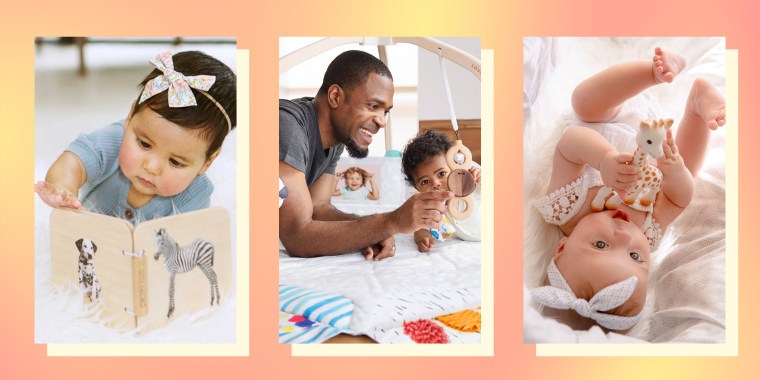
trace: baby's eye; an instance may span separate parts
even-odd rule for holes
[[[423,186],[427,185],[429,182],[429,180],[425,179],[426,180],[422,180],[420,184]]]
[[[603,249],[607,247],[607,243],[603,241],[597,241],[593,243],[593,244],[596,248]]]
[[[186,165],[174,159],[169,159],[169,161],[172,166],[179,167],[185,167]]]
[[[442,171],[438,173],[439,177],[445,177],[447,173],[446,171]]]
[[[634,260],[640,263],[640,262],[644,262],[641,259],[640,255],[636,252],[630,252],[630,257]]]
[[[150,144],[138,138],[137,141],[140,146],[144,149],[148,149],[152,146]]]

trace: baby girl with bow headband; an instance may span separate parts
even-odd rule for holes
[[[143,79],[139,95],[130,108],[126,119],[78,137],[55,162],[48,171],[45,180],[35,184],[35,190],[43,201],[52,207],[83,208],[135,222],[208,207],[213,185],[204,173],[219,154],[223,141],[236,125],[236,75],[229,67],[217,59],[198,51],[189,51],[172,55],[168,52],[161,53],[149,62],[156,68]]]
[[[547,193],[531,202],[547,224],[556,225],[563,236],[554,248],[554,254],[547,271],[548,285],[531,290],[531,299],[549,308],[543,312],[560,314],[574,329],[585,330],[596,324],[610,330],[629,330],[640,320],[646,299],[651,253],[657,249],[668,227],[689,205],[695,190],[695,180],[706,157],[711,131],[725,125],[725,99],[713,84],[704,78],[694,79],[678,124],[671,119],[646,120],[650,115],[636,113],[623,107],[626,102],[646,89],[671,84],[686,64],[685,58],[678,53],[657,47],[651,59],[642,59],[614,64],[584,80],[575,87],[571,97],[575,125],[565,129],[555,147]]]
[[[536,288],[531,291],[531,297],[537,302],[543,305],[554,309],[575,311],[579,316],[591,319],[601,326],[611,330],[627,330],[634,326],[641,319],[641,308],[643,301],[640,295],[632,299],[639,280],[635,275],[602,288],[587,300],[583,298],[579,298],[558,269],[553,258],[547,271],[548,279],[550,285]],[[579,289],[579,294],[588,291]],[[644,285],[640,290],[646,289]],[[631,309],[635,313],[630,313]]]

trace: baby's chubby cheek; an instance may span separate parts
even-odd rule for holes
[[[159,195],[164,196],[173,196],[178,194],[187,189],[195,177],[194,175],[171,173],[165,173],[158,179],[157,188]]]
[[[119,165],[123,173],[127,176],[134,175],[137,167],[137,161],[133,154],[127,149],[123,145],[119,152]]]

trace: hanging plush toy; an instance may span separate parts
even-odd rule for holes
[[[626,205],[631,205],[638,200],[641,205],[646,207],[653,203],[661,187],[662,175],[660,170],[648,162],[648,156],[659,159],[663,154],[662,144],[666,137],[666,131],[673,125],[673,119],[659,119],[651,122],[642,120],[636,139],[638,147],[634,153],[632,164],[637,166],[642,170],[635,184],[626,190],[625,196],[622,200]],[[599,191],[593,201],[591,207],[593,211],[601,211],[606,208],[614,210],[618,208],[621,200],[620,196],[609,186],[604,186]]]

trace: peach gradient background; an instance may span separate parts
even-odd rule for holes
[[[167,378],[193,379],[214,376],[256,378],[286,377],[391,379],[414,378],[567,378],[571,379],[616,378],[755,378],[760,371],[760,337],[756,289],[760,284],[760,236],[753,229],[759,205],[750,198],[760,184],[758,140],[760,45],[757,41],[759,5],[751,1],[642,2],[636,5],[583,0],[564,2],[536,0],[527,5],[507,4],[502,1],[417,1],[353,2],[341,7],[338,1],[240,2],[183,2],[174,8],[166,2],[129,1],[121,8],[103,1],[39,1],[4,4],[0,13],[0,240],[2,305],[0,315],[0,379],[89,377],[114,379]],[[495,50],[495,191],[495,272],[495,356],[478,358],[362,358],[290,357],[290,347],[278,344],[274,328],[277,278],[275,207],[270,194],[274,193],[275,162],[276,112],[278,37],[282,35],[379,35],[480,36],[482,48]],[[33,344],[33,122],[33,37],[40,35],[214,35],[238,37],[238,48],[250,50],[251,118],[251,208],[256,210],[250,222],[250,271],[251,299],[250,357],[212,358],[86,358],[46,357],[46,346]],[[522,37],[533,36],[586,36],[609,35],[727,36],[726,49],[739,49],[739,178],[739,357],[714,358],[643,357],[593,358],[535,358],[535,346],[522,343],[521,262],[522,214],[510,212],[510,206],[520,201],[521,189],[513,182],[522,170],[522,113]]]

